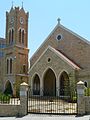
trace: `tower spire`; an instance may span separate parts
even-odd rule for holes
[[[12,2],[12,9],[13,7],[13,0]]]
[[[23,0],[22,2],[22,9],[23,7]]]

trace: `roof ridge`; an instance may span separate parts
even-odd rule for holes
[[[58,24],[53,28],[55,29],[51,30],[51,32],[49,34],[41,44],[31,57],[30,59],[31,61],[34,56],[44,44],[49,38],[52,34],[59,26]]]
[[[58,24],[58,26],[59,26],[67,31],[80,39],[90,45],[90,41],[89,41],[83,37],[81,36],[77,33],[70,29],[69,29],[61,24]]]

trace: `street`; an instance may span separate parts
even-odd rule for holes
[[[27,116],[21,117],[0,117],[0,120],[90,120],[90,115],[80,116],[82,117],[77,117],[73,115],[49,115],[35,114],[28,114]]]

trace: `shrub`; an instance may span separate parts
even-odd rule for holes
[[[10,95],[6,95],[2,93],[0,93],[0,102],[3,103],[9,103],[10,101],[11,96]]]
[[[90,88],[85,88],[85,93],[84,91],[85,96],[90,96]]]
[[[72,102],[77,102],[77,97],[75,96],[73,97],[72,98]]]

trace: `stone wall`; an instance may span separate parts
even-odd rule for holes
[[[20,104],[19,105],[5,104],[0,104],[0,116],[6,116],[4,117],[9,116],[23,116],[27,114],[27,92],[28,86],[25,82],[21,84],[20,89]]]
[[[85,96],[85,112],[86,114],[90,114],[90,96]]]
[[[19,115],[20,105],[7,105],[1,104],[0,107],[0,116],[18,116]]]

